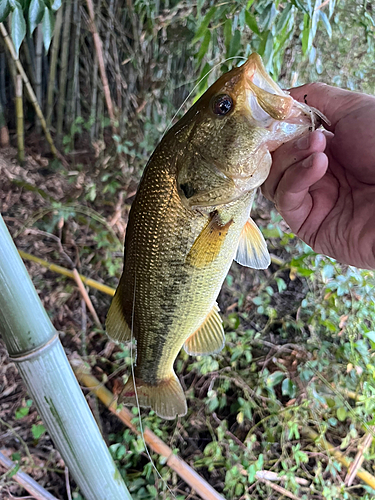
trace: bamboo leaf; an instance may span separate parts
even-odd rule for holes
[[[284,9],[281,14],[276,25],[276,34],[278,34],[283,30],[286,25],[288,21],[290,16],[289,15],[293,6],[291,5],[293,4],[288,4]]]
[[[197,30],[195,35],[192,41],[192,44],[196,43],[200,38],[204,36],[208,27],[208,26],[216,11],[216,7],[214,5],[206,14],[201,24]]]
[[[11,8],[10,4],[8,0],[0,0],[0,22],[3,22],[8,16],[11,10]]]
[[[53,12],[46,7],[45,7],[44,11],[43,22],[43,39],[44,45],[46,52],[48,52],[53,35],[54,25],[54,17]]]
[[[26,25],[21,5],[17,1],[15,8],[12,14],[11,31],[11,35],[14,45],[17,56],[18,56],[20,46],[26,34]]]
[[[324,12],[320,11],[320,18],[324,25],[328,35],[331,40],[332,34],[332,29],[331,25],[327,16]]]
[[[267,65],[268,63],[272,58],[273,51],[274,47],[273,36],[271,31],[269,31],[267,36],[264,53],[263,56],[265,64]]]
[[[304,25],[302,33],[302,48],[303,54],[306,54],[308,50],[309,45],[310,31],[310,19],[308,14],[304,14]]]
[[[261,38],[261,42],[259,46],[257,51],[260,56],[263,57],[265,50],[268,37],[269,32],[265,31],[267,32],[262,33]]]
[[[330,0],[329,3],[329,17],[330,19],[333,14],[336,4],[336,0]]]
[[[245,13],[245,19],[247,24],[252,31],[258,35],[260,35],[260,31],[257,24],[255,17],[247,11]]]
[[[228,54],[231,40],[232,36],[232,22],[228,18],[224,24],[224,41],[226,49],[227,56],[228,58]]]
[[[197,56],[198,62],[202,62],[201,61],[206,53],[207,53],[208,47],[211,40],[211,34],[210,30],[207,30]]]
[[[44,6],[41,0],[31,0],[28,16],[29,22],[30,32],[31,36],[37,26],[41,21],[43,17],[44,11]]]
[[[302,0],[292,0],[292,4],[296,7],[301,11],[307,13],[308,11],[301,1]]]
[[[51,9],[56,12],[61,6],[62,5],[62,1],[60,0],[55,0],[52,2]]]
[[[239,51],[241,44],[241,35],[240,30],[236,29],[230,43],[229,51],[228,56],[229,57],[235,56]]]

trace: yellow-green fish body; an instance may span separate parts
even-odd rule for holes
[[[196,355],[220,352],[224,345],[224,333],[216,302],[222,283],[234,258],[242,264],[264,269],[269,263],[269,257],[263,237],[249,217],[255,190],[267,177],[271,163],[270,152],[284,141],[300,135],[312,126],[312,112],[281,91],[265,72],[259,57],[254,53],[245,64],[222,76],[166,135],[156,149],[147,165],[130,213],[125,242],[124,271],[108,314],[107,329],[109,336],[117,341],[136,340],[136,361],[134,371],[138,399],[140,406],[149,406],[166,419],[187,413],[186,400],[179,382],[173,370],[173,364],[182,346],[189,354]],[[135,403],[134,381],[130,378],[122,394],[124,402]]]

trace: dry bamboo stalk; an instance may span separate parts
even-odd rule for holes
[[[344,481],[347,486],[351,486],[357,474],[357,472],[361,466],[364,460],[364,455],[370,446],[374,437],[375,426],[371,426],[369,432],[365,434],[364,438],[361,444],[358,448],[358,451],[352,463],[351,463]]]
[[[96,116],[100,116],[97,113],[97,108],[98,86],[98,58],[95,52],[94,57],[93,73],[92,90],[91,110],[90,113],[90,122],[92,122],[90,133],[90,138],[93,142],[95,137],[96,131]]]
[[[57,500],[57,498],[51,494],[41,486],[37,482],[24,472],[19,470],[12,475],[12,479],[16,481],[19,484],[27,491],[37,500]],[[13,462],[2,453],[0,451],[0,464],[8,470],[12,471],[17,465]]]
[[[81,28],[81,13],[80,6],[78,0],[74,0],[73,9],[73,18],[75,22],[74,39],[72,44],[73,48],[73,72],[72,79],[69,92],[68,113],[67,121],[69,127],[71,126],[77,116],[78,116],[76,106],[76,101],[78,97],[79,61],[79,47]]]
[[[40,107],[42,108],[42,65],[43,43],[43,35],[42,26],[40,23],[37,27],[36,43],[35,58],[35,86],[36,96]],[[38,120],[36,124],[36,129],[39,134],[40,132],[40,123]]]
[[[3,23],[0,23],[0,31],[4,39],[4,41],[10,53],[12,58],[16,65],[18,71],[22,78],[28,92],[31,102],[40,121],[47,140],[50,146],[51,152],[61,161],[66,164],[65,160],[55,147],[53,140],[49,131],[44,117],[40,107],[37,100],[36,96],[27,76],[21,63],[15,51],[13,43]]]
[[[60,63],[60,69],[59,88],[57,108],[57,119],[56,134],[57,144],[61,144],[62,140],[63,127],[66,96],[66,91],[68,72],[68,62],[69,52],[70,34],[71,18],[72,4],[70,0],[68,0],[65,4],[64,24],[63,29],[62,43]]]
[[[260,481],[266,484],[271,488],[284,496],[285,496],[292,499],[293,500],[301,500],[296,496],[281,486],[277,484],[275,484],[268,480],[264,478],[259,478],[259,482]]]
[[[4,114],[2,105],[0,100],[0,147],[5,147],[9,145],[9,133]]]
[[[18,156],[18,160],[21,166],[23,166],[25,160],[24,139],[24,124],[23,101],[23,84],[21,75],[17,75],[16,84],[16,97],[15,97],[17,124],[17,140]]]
[[[102,42],[97,30],[95,22],[95,18],[94,9],[93,5],[92,0],[86,0],[87,5],[89,13],[90,23],[90,29],[92,33],[98,61],[101,78],[103,86],[103,90],[105,97],[107,107],[109,116],[111,123],[113,133],[115,134],[116,132],[114,109],[109,87],[108,80],[105,68],[103,53]]]
[[[46,268],[50,270],[60,274],[74,279],[73,271],[67,269],[61,266],[54,264],[50,263],[47,261],[25,252],[19,249],[19,253],[23,259],[31,261],[37,263]],[[115,293],[115,289],[99,282],[95,280],[88,278],[83,275],[79,274],[80,277],[83,283],[104,293],[113,297]]]
[[[63,10],[61,6],[57,12],[52,43],[51,52],[51,58],[49,75],[47,93],[47,103],[46,112],[47,122],[47,126],[50,127],[51,123],[54,105],[54,94],[56,74],[58,55],[60,43],[60,39],[61,29],[63,17]]]
[[[328,453],[334,456],[337,461],[349,469],[352,461],[346,457],[338,450],[333,446],[322,436],[321,436],[309,427],[303,427],[301,432],[321,445],[324,450]],[[368,472],[363,469],[359,468],[356,472],[356,476],[363,481],[372,488],[375,489],[375,477]]]
[[[80,291],[85,302],[92,315],[95,322],[98,327],[98,328],[102,329],[102,326],[98,316],[90,298],[85,288],[78,272],[76,268],[74,268],[73,271],[74,278]]]
[[[71,278],[74,279],[74,275],[73,271],[67,269],[61,266],[49,263],[48,261],[39,258],[35,256],[19,250],[19,254],[23,259],[35,262],[50,270]],[[80,278],[86,285],[96,289],[108,295],[113,296],[115,293],[115,289],[112,288],[95,280],[86,277],[80,274]]]
[[[225,499],[188,465],[188,464],[172,452],[174,451],[168,446],[147,427],[144,430],[144,439],[147,445],[155,452],[166,458],[166,464],[170,467],[204,500],[223,500]],[[135,433],[139,435],[140,433],[132,423],[134,416],[131,412],[124,407],[119,409],[115,400],[115,396],[98,381],[95,377],[91,375],[89,368],[79,359],[76,358],[71,360],[72,367],[79,381],[92,391],[108,408],[114,414]]]

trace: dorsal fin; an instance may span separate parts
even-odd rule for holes
[[[253,220],[249,218],[244,227],[241,233],[235,261],[244,266],[256,269],[265,269],[269,266],[271,261],[270,258],[266,243],[262,234]]]
[[[186,341],[184,345],[184,348],[187,353],[195,356],[213,354],[220,352],[223,348],[225,344],[225,339],[222,321],[218,312],[219,309],[216,303],[203,323]]]

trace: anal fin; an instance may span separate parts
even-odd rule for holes
[[[269,266],[271,261],[267,246],[263,236],[259,229],[253,220],[249,218],[244,227],[241,233],[235,261],[244,266],[256,269],[265,269]]]
[[[223,243],[228,233],[228,231],[233,221],[231,220],[224,225],[220,224],[220,219],[217,212],[212,212],[210,220],[203,229],[193,244],[188,255],[187,256],[186,261],[196,268],[201,269],[213,262],[219,253]]]
[[[126,321],[124,315],[123,308],[121,302],[121,290],[120,285],[116,292],[112,300],[108,313],[106,320],[106,330],[109,337],[113,340],[117,342],[125,342],[131,340],[131,330]]]
[[[148,407],[155,411],[158,416],[165,419],[175,419],[176,416],[184,416],[187,412],[187,405],[184,393],[176,374],[172,372],[171,376],[154,385],[145,384],[141,379],[135,378],[136,391],[135,391],[133,378],[130,377],[123,390],[119,398],[119,402],[136,406],[138,400],[139,406]]]
[[[187,353],[195,356],[213,354],[220,352],[224,348],[225,342],[224,329],[217,304],[215,304],[203,323],[186,341],[184,345],[184,348]]]

